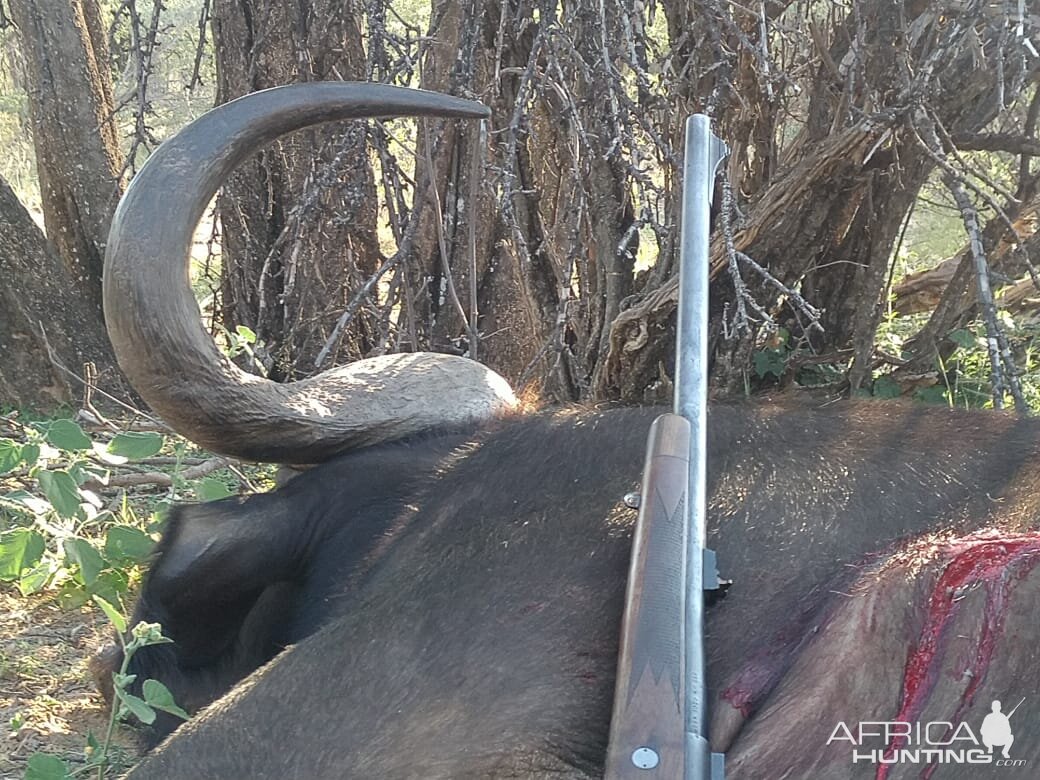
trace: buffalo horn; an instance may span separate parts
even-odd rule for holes
[[[422,116],[481,118],[489,114],[482,104],[440,94],[375,84],[328,82],[279,87],[247,95],[208,112],[157,149],[133,180],[116,210],[107,247],[104,278],[104,308],[108,331],[122,370],[147,403],[176,431],[212,451],[249,460],[314,464],[350,448],[398,438],[427,429],[491,417],[512,409],[516,401],[506,381],[488,368],[466,358],[434,353],[393,354],[365,359],[296,382],[281,384],[243,372],[219,352],[203,326],[189,282],[189,254],[195,228],[219,186],[237,165],[264,145],[289,132],[331,121],[373,117]]]

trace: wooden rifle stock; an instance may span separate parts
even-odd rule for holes
[[[651,426],[644,469],[638,518],[635,529],[622,628],[614,706],[605,773],[606,780],[646,779],[677,780],[684,777],[685,730],[684,679],[685,552],[685,537],[688,532],[686,502],[689,468],[690,423],[676,414],[663,414]]]

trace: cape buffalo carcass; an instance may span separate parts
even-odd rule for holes
[[[535,415],[519,414],[504,383],[467,360],[432,355],[390,356],[284,387],[246,376],[219,355],[200,325],[184,272],[191,230],[222,178],[257,146],[287,131],[337,118],[407,114],[475,115],[473,103],[372,85],[312,84],[257,93],[212,111],[157,151],[127,193],[114,221],[106,274],[106,314],[122,367],[146,400],[179,430],[216,451],[259,460],[322,464],[270,494],[174,509],[134,617],[161,622],[177,644],[149,648],[134,659],[133,673],[165,681],[182,704],[201,711],[134,768],[129,777],[173,780],[260,778],[588,778],[602,776],[634,512],[620,500],[638,484],[652,409],[567,409]],[[1040,768],[1040,630],[1033,607],[1040,585],[1040,535],[1036,534],[1040,427],[1031,420],[926,407],[862,402],[837,404],[715,405],[709,410],[709,540],[733,586],[707,617],[712,744],[726,752],[730,779],[1034,777]],[[119,660],[109,654],[96,663],[103,679]]]

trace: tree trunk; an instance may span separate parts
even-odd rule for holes
[[[378,266],[381,258],[376,229],[378,209],[364,123],[346,123],[299,133],[268,148],[245,165],[225,185],[217,201],[222,228],[222,321],[229,330],[242,323],[258,333],[270,376],[281,380],[315,373],[314,363],[355,291]],[[364,79],[366,71],[358,11],[353,2],[318,0],[291,3],[280,0],[215,0],[212,19],[218,75],[216,100],[219,104],[256,90],[289,83],[333,79]],[[365,356],[376,344],[374,324],[362,308],[333,357],[342,360]]]
[[[389,128],[374,124],[367,141],[379,156],[380,185],[398,249],[383,280],[353,317],[344,357],[396,347],[466,352],[488,363],[537,400],[666,401],[672,385],[684,120],[691,112],[707,112],[733,151],[725,167],[735,203],[729,239],[714,239],[711,324],[714,392],[740,394],[792,378],[794,370],[772,378],[754,362],[764,351],[775,350],[835,366],[847,392],[869,387],[879,366],[875,339],[890,278],[893,252],[921,186],[951,149],[921,139],[922,128],[934,124],[945,135],[991,145],[1014,143],[1027,155],[1033,134],[1010,105],[1026,74],[1010,40],[1015,21],[996,5],[935,0],[860,0],[847,4],[749,3],[536,3],[531,0],[434,0],[429,29],[402,28],[383,0],[365,4],[368,55],[364,63],[356,8],[319,9],[314,0],[292,7],[283,0],[216,1],[222,98],[296,79],[354,74],[397,83],[414,83],[416,61],[422,87],[480,99],[492,108],[482,167],[473,169],[474,133],[450,123],[419,123],[415,169],[393,157]],[[328,243],[306,232],[318,221],[310,205],[337,206],[338,199],[306,196],[298,148],[321,145],[325,136],[313,133],[268,152],[229,186],[221,200],[226,249],[225,322],[251,324],[276,351],[276,375],[293,376],[327,337],[329,322],[379,261],[371,171],[366,163],[351,168],[323,150],[315,170],[328,170],[358,193],[351,228],[335,220]],[[982,138],[975,134],[999,114],[1024,128]],[[312,302],[294,302],[292,285],[313,267]],[[314,34],[313,14],[330,23]],[[320,309],[321,298],[336,301],[334,311]],[[994,99],[1003,83],[1007,106]]]
[[[111,216],[121,194],[119,157],[105,26],[101,21],[97,0],[9,0],[26,64],[30,111],[45,226],[49,238],[69,268],[71,281],[100,311],[102,266]]]
[[[69,372],[82,376],[84,363],[93,363],[98,372],[98,386],[110,392],[125,394],[125,385],[116,365],[97,306],[80,293],[73,275],[4,180],[0,179],[0,277],[5,281],[0,288],[0,400],[0,406],[33,407],[44,411],[80,398],[82,389]]]
[[[797,134],[782,126],[765,128],[754,117],[770,116],[791,80],[762,65],[761,17],[745,12],[725,18],[714,4],[664,3],[674,43],[689,58],[670,65],[696,83],[701,107],[722,117],[719,131],[734,150],[727,168],[744,216],[734,228],[735,246],[820,310],[821,332],[811,330],[805,313],[779,286],[740,264],[746,290],[773,322],[757,317],[738,321],[734,285],[721,235],[713,241],[712,379],[717,394],[742,394],[757,381],[750,361],[775,326],[785,326],[793,336],[783,347],[807,349],[840,365],[852,359],[848,382],[853,389],[870,381],[874,339],[894,245],[919,189],[936,164],[913,127],[922,118],[912,110],[921,101],[951,135],[976,132],[996,115],[995,87],[1002,62],[978,68],[976,35],[997,35],[986,23],[986,10],[978,5],[943,11],[945,3],[862,0],[849,6],[829,6],[826,18],[786,18],[789,25],[800,24],[805,36],[795,50],[813,53],[813,77],[796,99],[789,92],[784,102],[800,111]],[[614,321],[602,395],[637,402],[672,351],[670,326],[678,296],[675,277],[664,281]],[[703,31],[704,42],[685,49],[690,30]],[[779,14],[784,5],[769,4]]]
[[[479,97],[492,108],[490,156],[481,174],[476,265],[479,355],[531,398],[564,402],[593,398],[599,354],[606,341],[609,325],[634,287],[637,240],[626,240],[634,221],[629,168],[618,140],[623,120],[611,107],[617,63],[603,60],[603,40],[613,49],[620,46],[622,22],[613,3],[603,16],[586,5],[536,9],[526,3],[444,0],[435,4],[430,36],[433,41],[423,69],[423,87]],[[468,216],[457,206],[468,203],[471,146],[451,130],[437,137],[433,180],[445,209],[442,231],[450,271],[464,311],[472,308],[469,292]],[[444,275],[434,213],[425,211],[416,243],[420,261],[434,283],[430,296],[435,313],[434,341],[466,342],[465,323],[449,300],[440,301],[438,283]],[[481,25],[463,25],[463,19],[482,19]]]
[[[540,346],[548,336],[555,299],[551,271],[538,251],[524,258],[495,196],[502,179],[495,171],[509,164],[499,157],[509,145],[494,144],[481,150],[483,162],[477,171],[477,204],[471,204],[474,145],[480,142],[476,126],[457,123],[430,123],[431,130],[419,129],[417,163],[418,181],[425,189],[416,195],[414,256],[428,283],[416,319],[427,324],[429,348],[465,350],[481,359],[518,387]],[[432,43],[423,62],[422,88],[484,99],[494,112],[488,129],[495,134],[508,125],[520,98],[515,79],[494,82],[496,68],[524,68],[530,57],[532,34],[498,36],[500,4],[492,2],[435,1],[428,35]],[[471,220],[475,220],[475,269],[471,269],[469,235]],[[514,200],[516,211],[530,217],[525,195]],[[535,236],[538,226],[527,223],[521,234]],[[514,147],[514,161],[524,156],[524,145]],[[465,19],[480,19],[481,24],[466,24]],[[438,224],[438,206],[443,218]]]

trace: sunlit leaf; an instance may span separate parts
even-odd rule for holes
[[[52,506],[46,501],[24,490],[18,490],[2,495],[4,501],[15,504],[24,508],[33,514],[37,515],[44,514],[52,510]]]
[[[67,451],[75,451],[88,450],[92,448],[92,441],[75,421],[67,419],[53,421],[47,429],[45,438],[48,443],[59,449]]]
[[[42,470],[37,473],[37,478],[44,494],[55,510],[61,516],[67,518],[74,517],[78,511],[81,498],[78,486],[74,478],[67,472],[59,470]]]
[[[253,344],[257,341],[257,335],[253,330],[246,326],[242,325],[238,325],[236,328],[236,332],[239,338],[246,343]]]
[[[24,570],[17,582],[17,586],[21,595],[26,596],[39,592],[45,587],[50,580],[52,575],[51,566],[46,562],[41,562],[29,569]]]
[[[45,549],[45,541],[42,535],[30,529],[24,528],[17,528],[0,535],[0,580],[9,581],[18,580],[22,575],[23,571],[36,565],[40,560]]]
[[[85,539],[79,538],[70,538],[63,541],[63,548],[69,561],[78,565],[83,584],[90,586],[96,581],[101,571],[105,566],[105,561],[95,547]]]
[[[66,611],[80,608],[89,602],[89,595],[84,588],[71,579],[64,582],[58,590],[57,599],[59,606]]]
[[[161,450],[164,444],[164,437],[158,433],[150,432],[124,432],[116,435],[108,445],[107,450],[109,454],[126,458],[130,460],[139,460],[153,456]]]
[[[100,442],[93,442],[93,449],[94,455],[103,462],[112,465],[122,465],[128,462],[128,458],[123,456],[114,454],[109,451],[109,444]]]

